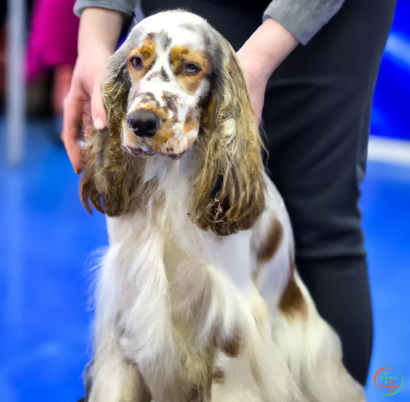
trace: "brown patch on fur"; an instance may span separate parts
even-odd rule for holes
[[[222,345],[222,351],[228,356],[232,358],[236,358],[240,353],[243,349],[244,345],[244,341],[242,332],[241,331],[238,327],[236,327],[233,332],[232,336]]]
[[[187,93],[192,95],[195,94],[205,76],[209,75],[211,71],[210,54],[204,51],[190,49],[184,46],[176,46],[171,49],[170,57],[174,73],[177,77],[182,87]],[[183,66],[189,63],[194,63],[200,66],[202,70],[197,73],[198,74],[191,75],[184,72]]]
[[[175,94],[173,94],[167,91],[164,91],[162,96],[161,96],[163,100],[164,100],[166,104],[167,110],[173,112],[174,115],[177,115],[178,111],[177,110],[178,99]]]
[[[164,146],[167,142],[169,140],[173,138],[175,134],[174,127],[173,127],[178,121],[177,115],[172,118],[162,123],[160,127],[153,137],[149,138],[144,138],[142,142],[156,153],[159,153],[165,151]]]
[[[148,35],[146,39],[143,40],[140,46],[133,47],[129,52],[127,56],[127,62],[128,68],[132,81],[135,82],[139,81],[146,73],[150,69],[155,58],[155,43],[153,39],[152,35]],[[131,59],[134,57],[138,57],[142,59],[143,63],[143,68],[139,69],[132,68]]]
[[[149,103],[141,102],[140,101],[135,109],[136,110],[144,109],[146,110],[150,110],[157,114],[160,119],[164,122],[167,121],[167,120],[169,116],[168,111],[161,107],[159,107],[154,104],[150,102]],[[134,110],[130,110],[129,113],[130,113]]]
[[[226,40],[220,37],[225,54],[219,66],[215,67],[214,89],[215,100],[211,97],[204,109],[209,109],[208,113],[204,114],[201,124],[201,130],[197,143],[198,159],[203,160],[195,173],[194,182],[194,205],[190,216],[193,222],[204,230],[210,230],[220,235],[227,235],[251,228],[264,209],[265,205],[264,193],[265,187],[261,154],[262,144],[244,75],[240,67],[234,51]],[[213,197],[214,187],[221,176],[223,180],[219,190]],[[232,61],[232,71],[227,70],[228,60]]]
[[[267,232],[258,245],[256,251],[257,260],[258,264],[257,268],[252,273],[252,278],[255,285],[257,285],[260,272],[262,265],[266,263],[272,259],[277,252],[283,240],[284,230],[282,225],[280,221],[275,217],[272,221],[269,228]]]
[[[306,302],[300,289],[297,284],[293,273],[292,273],[287,286],[285,290],[280,299],[278,306],[282,313],[288,316],[292,316],[298,314],[305,316],[307,313],[307,307]]]
[[[192,131],[198,129],[199,127],[199,121],[193,119],[193,110],[191,109],[188,114],[184,123],[184,134],[187,135]]]
[[[284,231],[283,227],[279,220],[275,217],[271,224],[266,237],[262,241],[257,252],[257,259],[258,263],[262,264],[272,259],[278,250],[283,239]]]
[[[214,370],[213,375],[213,382],[218,383],[216,384],[221,384],[225,383],[226,377],[224,372],[220,367],[216,367]]]
[[[200,392],[199,389],[195,388],[193,388],[190,393],[188,401],[198,401],[203,399],[199,399]]]

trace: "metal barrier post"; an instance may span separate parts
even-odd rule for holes
[[[8,0],[8,21],[7,66],[6,74],[7,84],[7,142],[8,162],[13,165],[17,165],[22,163],[24,158],[26,104],[25,83],[25,32],[26,10],[26,0]]]

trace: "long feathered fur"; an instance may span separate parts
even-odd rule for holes
[[[213,97],[209,101],[208,109],[204,115],[205,120],[198,142],[198,153],[203,162],[195,179],[195,194],[192,219],[194,223],[204,230],[211,230],[221,235],[226,235],[251,228],[265,207],[264,194],[263,166],[261,155],[262,143],[256,123],[244,75],[239,65],[236,55],[230,45],[226,42],[226,47],[230,52],[228,59],[224,59],[215,77]],[[221,188],[214,191],[216,185]]]
[[[82,201],[87,210],[91,213],[89,202],[99,211],[105,213],[109,216],[120,216],[134,211],[139,208],[145,208],[149,199],[158,184],[156,178],[145,183],[144,178],[146,160],[129,155],[122,147],[122,125],[126,116],[126,110],[130,87],[130,83],[125,66],[126,55],[120,51],[112,56],[102,87],[103,100],[106,111],[108,124],[107,130],[100,132],[93,127],[90,140],[85,150],[87,154],[87,164],[80,183],[80,192]]]

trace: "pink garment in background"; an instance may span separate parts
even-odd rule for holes
[[[77,42],[79,23],[79,18],[74,15],[73,10],[75,0],[35,0],[34,9],[31,21],[31,27],[28,41],[27,58],[27,79],[31,81],[50,68],[61,65],[69,65],[74,66],[77,56]]]

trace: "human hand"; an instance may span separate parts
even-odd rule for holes
[[[91,113],[94,126],[101,131],[107,124],[105,111],[100,90],[102,80],[110,55],[111,54],[103,49],[94,49],[92,53],[88,56],[83,55],[78,58],[75,68],[70,89],[64,103],[64,113],[62,138],[69,157],[74,169],[78,175],[83,170],[82,151],[78,143],[78,136],[79,130],[83,123],[84,114]]]
[[[83,121],[84,114],[90,113],[96,129],[103,130],[107,124],[107,120],[101,94],[101,84],[110,56],[113,52],[120,32],[122,21],[122,14],[113,11],[94,8],[83,10],[80,24],[78,57],[74,71],[70,89],[64,104],[64,114],[62,139],[75,172],[79,175],[83,168],[82,151],[78,143],[78,133]]]
[[[299,43],[295,36],[275,20],[268,18],[263,23],[255,32],[238,52],[237,55],[246,78],[254,110],[258,123],[260,123],[263,107],[267,82],[275,69],[293,50]]]

